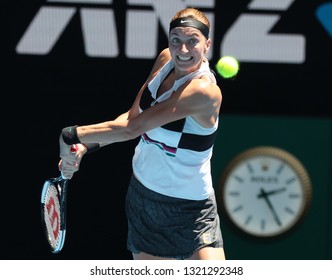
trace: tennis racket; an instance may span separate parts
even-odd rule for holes
[[[67,191],[69,178],[68,180],[61,175],[55,178],[50,178],[45,181],[42,188],[41,199],[41,214],[42,222],[48,243],[52,252],[55,253],[59,253],[62,249],[64,244],[66,231],[66,221]],[[76,147],[73,145],[71,149],[72,153],[76,151]]]

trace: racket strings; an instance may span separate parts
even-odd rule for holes
[[[58,245],[60,237],[60,226],[61,222],[60,207],[58,192],[57,188],[54,184],[50,184],[47,191],[45,195],[44,212],[44,219],[45,221],[48,240],[52,248],[56,248]]]

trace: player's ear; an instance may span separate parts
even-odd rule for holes
[[[207,39],[206,42],[204,52],[204,54],[207,54],[210,48],[211,44],[211,39]]]

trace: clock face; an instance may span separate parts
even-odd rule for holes
[[[308,210],[311,198],[311,187],[309,177],[303,166],[294,156],[283,150],[272,147],[258,147],[246,151],[235,158],[226,169],[221,181],[221,203],[225,213],[233,224],[242,231],[250,235],[261,237],[270,237],[280,235],[290,230],[298,224]]]

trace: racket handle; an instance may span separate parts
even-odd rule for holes
[[[69,179],[64,176],[62,170],[61,172],[61,177],[63,180],[67,180]]]
[[[73,144],[70,149],[71,152],[74,153],[77,151],[77,147],[76,144]],[[64,176],[62,171],[61,170],[61,175],[62,179],[66,180],[68,179]]]

